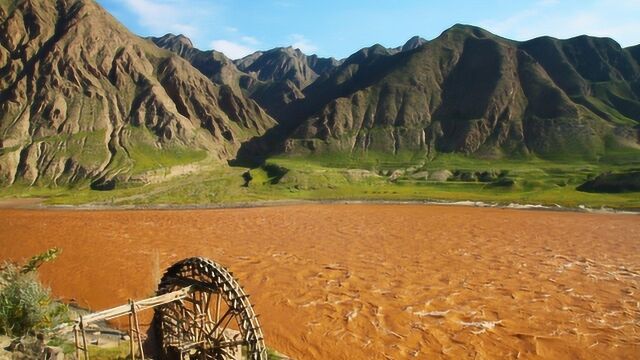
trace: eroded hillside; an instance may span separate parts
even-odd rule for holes
[[[262,133],[276,123],[257,104],[232,87],[214,84],[186,61],[132,34],[92,0],[19,0],[3,2],[0,18],[0,149],[0,175],[2,183],[7,184],[22,181],[32,184],[57,184],[87,179],[107,181],[116,177],[125,179],[150,169],[208,158],[225,160],[233,157],[242,141]]]
[[[321,79],[305,89],[305,98],[296,111],[306,119],[285,141],[285,150],[290,153],[305,152],[332,152],[358,154],[369,152],[394,153],[422,153],[428,158],[438,152],[458,152],[496,157],[535,154],[550,157],[576,157],[595,160],[610,147],[639,147],[640,102],[639,89],[640,67],[630,51],[623,49],[611,39],[583,37],[562,41],[549,38],[542,38],[520,43],[501,38],[476,27],[458,25],[446,31],[436,39],[395,55],[380,46],[364,49],[349,58],[329,76]]]

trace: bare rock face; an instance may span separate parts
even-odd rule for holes
[[[388,49],[392,55],[393,54],[400,52],[413,50],[418,48],[429,42],[427,40],[422,38],[419,36],[415,36],[410,39],[403,45],[392,49]]]
[[[276,48],[263,52],[258,52],[236,61],[236,64],[240,70],[250,74],[253,73],[261,81],[291,81],[301,90],[310,84],[322,74],[337,66],[339,62],[331,58],[326,59],[315,56],[307,56],[298,49],[290,47]]]
[[[185,59],[190,63],[204,75],[215,83],[221,85],[227,85],[231,87],[235,90],[240,91],[240,83],[248,80],[243,80],[247,75],[238,69],[233,61],[220,52],[213,50],[203,51],[195,48],[191,40],[183,35],[167,34],[161,37],[148,37],[152,42],[159,47],[169,50]]]
[[[452,177],[453,173],[448,170],[437,170],[428,175],[428,180],[441,182],[446,181],[450,178]]]
[[[424,42],[415,39],[406,51],[392,52],[378,45],[357,52],[328,75],[319,79],[304,89],[304,99],[297,103],[296,117],[306,119],[285,139],[283,149],[295,153],[339,152],[344,153],[378,152],[398,154],[402,152],[421,153],[428,157],[438,152],[463,152],[498,157],[535,153],[544,156],[578,156],[589,159],[598,158],[609,140],[624,142],[620,134],[637,133],[640,122],[640,92],[638,88],[639,68],[633,51],[623,49],[612,40],[583,37],[563,41],[545,38],[520,43],[501,38],[475,27],[456,25],[432,41]]]
[[[135,171],[141,157],[174,156],[173,152],[182,149],[201,152],[220,161],[232,158],[243,140],[263,133],[276,123],[258,105],[228,85],[216,85],[181,58],[131,34],[92,0],[14,0],[5,4],[0,19],[0,182],[7,185],[21,180],[29,184],[55,184],[130,175]]]
[[[262,52],[257,52],[240,59],[233,61],[226,57],[223,53],[213,50],[203,51],[195,48],[190,40],[182,35],[168,34],[158,38],[152,37],[148,39],[158,46],[180,55],[211,80],[219,84],[228,85],[238,92],[241,90],[245,92],[271,115],[277,120],[281,119],[288,105],[304,97],[302,90],[322,75],[331,71],[341,63],[333,58],[321,58],[315,55],[307,56],[299,50],[291,47],[277,48]]]
[[[249,75],[253,80],[246,80],[241,85],[253,98],[273,116],[281,122],[285,121],[287,109],[292,103],[304,98],[303,90],[321,76],[329,73],[341,63],[333,58],[321,58],[315,55],[307,56],[298,49],[290,47],[284,48],[276,48],[263,52],[257,52],[246,57],[235,61],[237,68]]]

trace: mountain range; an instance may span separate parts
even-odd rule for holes
[[[261,51],[233,61],[217,50],[198,50],[186,36],[168,34],[162,37],[141,38],[133,34],[92,0],[4,0],[0,2],[0,183],[54,184],[88,181],[101,185],[116,179],[126,182],[160,168],[201,161],[257,163],[273,155],[395,156],[430,159],[442,153],[462,153],[485,158],[560,158],[598,161],[608,152],[640,148],[640,46],[623,48],[612,39],[583,36],[565,40],[544,37],[522,42],[505,39],[475,26],[455,25],[431,41],[415,37],[395,49],[373,44],[342,60],[307,55],[290,47]]]

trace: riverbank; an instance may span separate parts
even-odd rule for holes
[[[166,204],[144,205],[116,205],[94,204],[66,205],[48,205],[45,198],[11,198],[9,199],[0,199],[0,209],[74,210],[83,211],[116,210],[180,210],[233,209],[302,205],[383,205],[423,205],[446,206],[459,206],[523,210],[532,210],[608,214],[640,215],[640,209],[616,209],[604,207],[598,208],[591,208],[581,205],[574,208],[557,205],[551,206],[536,204],[525,204],[511,203],[507,204],[493,203],[487,203],[479,201],[414,200],[404,201],[382,200],[275,200],[216,204],[200,204],[186,205]]]

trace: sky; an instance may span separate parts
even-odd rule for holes
[[[184,34],[192,40],[195,46],[203,50],[215,49],[236,60],[255,51],[282,46],[292,46],[306,53],[327,57],[344,58],[362,48],[378,43],[389,48],[401,45],[415,34],[431,40],[456,23],[480,26],[498,35],[516,40],[525,40],[544,35],[560,38],[567,38],[583,34],[613,38],[624,47],[640,44],[640,0],[542,0],[522,1],[500,0],[470,1],[447,0],[443,1],[425,0],[185,0],[96,0],[134,33],[144,36],[160,36],[167,33]]]

